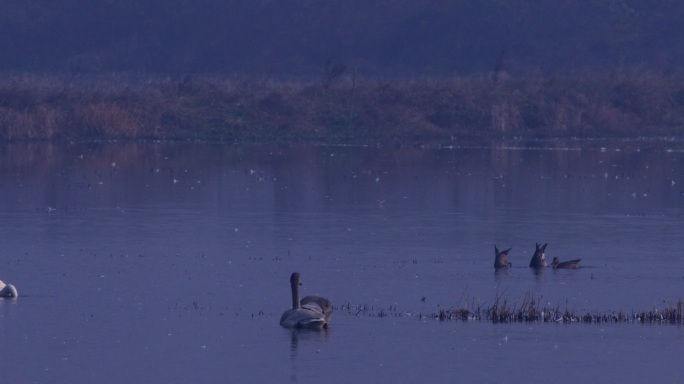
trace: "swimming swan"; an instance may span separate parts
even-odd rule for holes
[[[316,299],[307,302],[302,305],[299,298],[299,286],[302,282],[298,272],[293,272],[290,279],[292,295],[292,308],[285,311],[282,315],[280,321],[280,325],[286,328],[297,328],[320,329],[324,328],[327,324],[326,317],[321,306]],[[325,307],[325,303],[321,303]],[[308,297],[304,299],[310,299]]]
[[[18,293],[15,287],[11,284],[6,284],[0,280],[0,297],[13,298],[14,298],[18,297]]]

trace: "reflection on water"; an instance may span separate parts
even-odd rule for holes
[[[529,380],[529,359],[557,368],[538,372],[539,381],[585,381],[599,376],[609,381],[681,379],[684,375],[676,358],[684,337],[677,326],[520,324],[441,322],[418,316],[457,306],[486,307],[500,298],[515,306],[531,294],[545,305],[578,312],[652,310],[684,297],[683,214],[684,200],[684,153],[679,142],[539,142],[482,147],[412,148],[246,146],[184,143],[14,144],[0,146],[0,235],[2,239],[0,279],[13,283],[22,294],[18,301],[0,300],[0,347],[13,353],[4,356],[3,377],[7,382],[152,382],[383,381],[416,382],[461,379],[480,382]],[[295,269],[307,276],[307,287],[320,288],[336,307],[360,305],[367,312],[339,311],[327,332],[289,331],[278,326],[278,318],[291,302],[284,282]],[[535,242],[549,243],[546,258],[582,259],[582,270],[528,269]],[[511,269],[493,270],[493,243],[510,248]],[[368,316],[386,311],[398,316]]]
[[[295,329],[288,330],[291,334],[291,355],[294,359],[297,355],[297,350],[300,342],[316,342],[318,343],[327,341],[330,330],[331,329],[325,328],[321,330]]]
[[[290,378],[290,382],[310,382],[312,378],[325,377],[327,367],[321,366],[314,368],[318,372],[298,372],[302,369],[300,366],[306,367],[303,369],[310,370],[311,361],[307,358],[311,355],[311,350],[314,349],[316,354],[320,353],[320,349],[325,347],[329,335],[330,329],[324,327],[322,330],[294,329],[283,330],[290,333],[291,339],[290,352],[292,371]],[[301,345],[309,351],[302,358],[303,362],[298,361],[298,351]]]
[[[546,268],[529,268],[531,272],[535,277],[538,281],[542,280],[546,272]]]
[[[508,277],[509,271],[509,269],[507,268],[496,268],[498,269],[494,269],[494,271],[496,278],[497,281],[501,281],[507,277]]]

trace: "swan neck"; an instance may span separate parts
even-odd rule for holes
[[[293,281],[292,283],[291,281],[292,301],[292,308],[295,309],[299,309],[300,307],[299,292],[299,283],[295,281]]]

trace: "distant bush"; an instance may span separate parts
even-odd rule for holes
[[[20,78],[0,84],[0,140],[21,140],[195,139],[219,141],[428,142],[440,142],[463,138],[489,139],[507,137],[634,137],[684,134],[684,83],[679,79],[634,74],[630,76],[614,76],[571,78],[499,78],[496,83],[484,76],[444,80],[390,81],[339,78],[333,83],[325,79],[322,83],[299,83],[200,77],[131,80],[39,78],[31,77]]]

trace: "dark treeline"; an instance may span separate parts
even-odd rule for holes
[[[376,1],[356,0],[203,0],[67,0],[53,1],[31,0],[0,0],[0,72],[76,73],[119,72],[178,73],[303,77],[320,76],[327,61],[356,68],[361,75],[386,77],[457,76],[501,70],[513,75],[550,75],[614,71],[622,67],[669,74],[678,71],[684,62],[684,47],[680,39],[684,32],[684,2],[673,0],[453,0],[433,1],[411,0]]]
[[[684,129],[684,47],[679,38],[684,35],[684,2],[672,0],[441,0],[325,0],[102,0],[20,1],[0,0],[0,140],[181,139],[275,141],[447,141],[456,138],[681,136]]]

